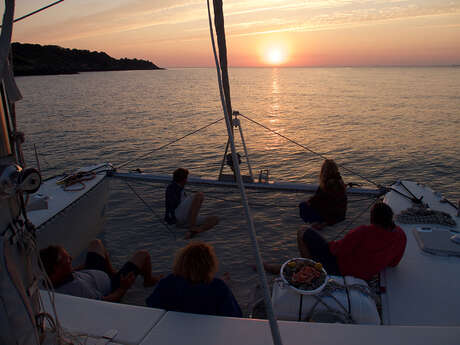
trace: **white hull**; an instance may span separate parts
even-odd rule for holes
[[[103,228],[106,216],[106,205],[108,200],[109,190],[109,179],[104,175],[98,175],[93,180],[85,182],[85,188],[79,192],[63,191],[61,187],[55,183],[57,178],[45,182],[38,192],[49,197],[48,202],[48,209],[44,210],[29,211],[28,214],[31,221],[37,228],[37,241],[40,248],[43,248],[49,245],[61,245],[67,249],[71,255],[75,257],[88,247],[89,242],[97,236]]]
[[[420,265],[419,249],[413,245],[412,235],[406,231],[408,238],[408,248],[401,265],[384,273],[387,292],[382,295],[384,314],[384,325],[353,325],[279,321],[279,327],[283,344],[361,344],[365,345],[376,344],[403,344],[458,345],[460,337],[460,310],[455,292],[460,290],[458,276],[441,278],[437,276],[433,279]],[[158,309],[109,303],[56,294],[56,308],[63,327],[75,333],[86,333],[93,337],[103,336],[112,330],[112,342],[126,344],[177,344],[186,343],[206,345],[223,344],[268,344],[272,342],[268,320],[263,320],[210,316],[174,312]],[[386,201],[398,212],[412,205],[405,200],[401,199],[394,191],[386,195]],[[448,258],[450,270],[460,271],[460,258]],[[446,203],[439,203],[441,197],[435,194],[431,200],[433,209],[438,203],[444,207]],[[452,308],[448,308],[446,304],[440,304],[437,308],[438,301],[451,299]],[[429,199],[430,189],[420,186],[420,192],[426,193],[425,200]],[[428,259],[435,263],[441,261],[445,266],[445,260],[434,257]],[[49,300],[45,298],[45,311],[51,312]],[[423,284],[430,282],[429,292],[423,289]],[[415,275],[420,281],[415,282],[411,281]],[[403,318],[409,318],[412,322],[405,322]],[[414,226],[404,225],[405,230]],[[442,312],[448,310],[448,315]],[[458,216],[455,220],[460,223]]]
[[[434,192],[429,187],[408,181],[403,181],[404,186],[417,198],[422,198],[422,202],[427,204],[433,210],[440,211],[450,214],[457,224],[454,228],[437,224],[399,224],[406,234],[407,240],[406,250],[402,259],[396,268],[388,268],[380,275],[385,287],[386,293],[382,294],[383,320],[384,324],[399,325],[452,326],[460,327],[460,256],[435,255],[422,250],[413,231],[422,227],[446,236],[446,244],[450,245],[449,237],[460,231],[460,218],[456,214],[457,210],[450,204],[444,201],[440,194]],[[392,187],[397,191],[392,191],[387,194],[384,201],[391,206],[396,216],[402,211],[414,206],[410,200],[399,193],[409,196],[412,196],[402,185],[397,183]],[[456,343],[460,344],[460,337]]]

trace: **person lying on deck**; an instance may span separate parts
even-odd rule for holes
[[[201,242],[194,242],[179,250],[176,256],[173,267],[173,273],[160,280],[154,291],[146,300],[147,306],[151,307],[164,309],[172,311],[223,316],[242,317],[242,312],[234,296],[229,288],[222,279],[214,278],[218,268],[218,261],[212,246]]]
[[[309,200],[299,203],[299,213],[301,218],[307,223],[311,223],[313,228],[320,229],[326,226],[335,224],[345,219],[347,207],[347,202],[346,187],[341,176],[337,164],[332,160],[328,159],[323,162],[321,169],[319,186],[314,195]]]
[[[40,257],[47,274],[51,281],[56,292],[81,297],[93,299],[101,299],[106,301],[119,302],[126,292],[132,285],[139,273],[144,279],[144,286],[152,286],[158,282],[161,277],[152,275],[151,268],[151,259],[149,253],[144,250],[137,251],[123,267],[117,272],[112,266],[108,253],[100,240],[93,240],[89,246],[85,262],[81,267],[74,269],[72,266],[72,257],[62,246],[52,245],[40,251]]]
[[[297,238],[299,251],[301,256],[321,263],[329,275],[353,276],[365,280],[369,280],[375,275],[387,267],[396,267],[404,254],[407,239],[403,230],[394,224],[392,208],[382,202],[378,202],[373,205],[370,214],[370,225],[362,225],[350,231],[340,240],[328,242],[315,230],[307,227],[299,230]],[[280,270],[280,265],[264,264],[265,270],[277,274]]]
[[[167,187],[165,195],[165,221],[169,224],[176,224],[180,226],[184,226],[189,229],[186,235],[186,239],[191,238],[197,234],[208,230],[215,226],[220,219],[216,216],[200,216],[199,212],[204,199],[204,196],[202,192],[198,192],[191,196],[187,196],[184,189],[189,173],[187,169],[179,168],[173,172],[173,180]]]

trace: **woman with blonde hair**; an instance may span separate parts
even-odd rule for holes
[[[173,267],[173,273],[160,280],[156,288],[146,301],[146,306],[174,311],[213,315],[242,317],[242,312],[236,300],[231,291],[222,279],[214,277],[218,269],[218,261],[212,246],[202,242],[193,242],[182,248],[178,252],[175,259]]]
[[[345,219],[347,204],[346,187],[341,176],[336,163],[332,160],[326,159],[322,165],[319,178],[320,180],[319,186],[314,195],[309,200],[301,202],[299,205],[300,217],[307,223],[311,223],[314,228],[320,229],[327,225],[332,225]]]

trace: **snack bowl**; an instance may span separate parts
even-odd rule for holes
[[[327,273],[320,263],[314,261],[314,260],[303,258],[292,258],[283,263],[280,272],[281,279],[292,289],[299,294],[312,295],[319,293],[327,284]]]

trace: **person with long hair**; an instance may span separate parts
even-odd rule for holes
[[[193,242],[180,249],[176,255],[173,267],[173,273],[160,280],[156,288],[146,301],[147,306],[157,308],[173,311],[224,316],[242,317],[242,312],[236,300],[231,291],[223,280],[215,277],[218,269],[218,261],[212,246],[202,242]]]
[[[319,180],[319,186],[314,195],[309,199],[300,203],[299,208],[300,217],[307,223],[310,223],[315,229],[320,229],[327,225],[333,225],[345,219],[347,204],[346,187],[336,164],[333,160],[327,159],[322,164]]]

